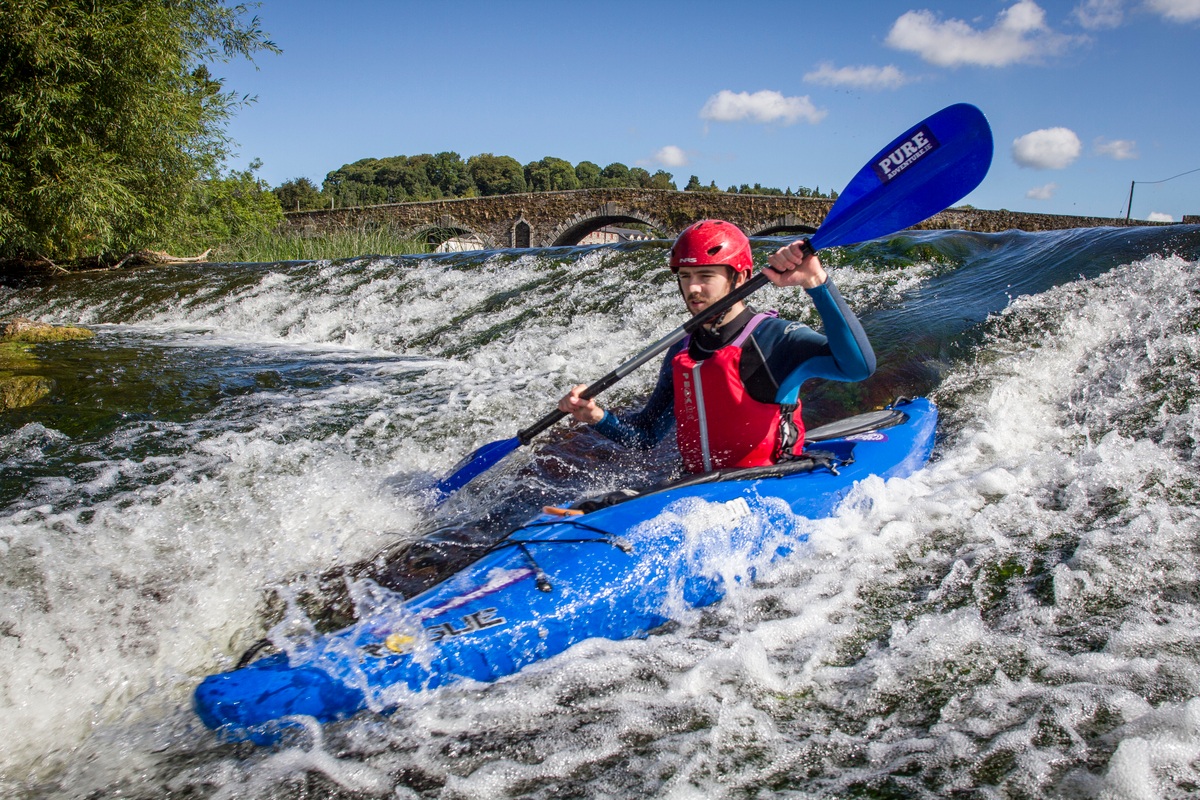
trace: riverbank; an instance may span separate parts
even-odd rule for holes
[[[360,225],[355,227],[326,231],[311,231],[282,226],[275,231],[258,233],[231,242],[215,243],[198,256],[174,255],[161,251],[143,250],[107,264],[94,259],[87,259],[74,263],[60,264],[46,260],[0,260],[0,283],[67,275],[80,272],[190,263],[274,263],[292,261],[334,260],[365,255],[417,255],[431,252],[432,246],[426,238],[388,225]]]

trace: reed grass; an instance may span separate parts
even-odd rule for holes
[[[285,228],[269,232],[258,232],[217,246],[209,257],[210,261],[270,263],[284,261],[335,260],[368,255],[418,255],[432,252],[433,248],[423,236],[404,232],[385,226],[376,226],[316,233]]]

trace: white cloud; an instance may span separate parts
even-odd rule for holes
[[[1124,23],[1127,0],[1084,0],[1072,11],[1082,27],[1090,30],[1109,29],[1119,27]],[[1200,0],[1143,0],[1141,5],[1152,13],[1158,14],[1168,20],[1176,22],[1192,22],[1200,20]]]
[[[1146,7],[1170,20],[1180,22],[1188,22],[1200,20],[1200,0],[1146,0]]]
[[[827,111],[816,108],[808,96],[796,97],[786,97],[777,91],[763,90],[751,94],[746,92],[736,93],[729,90],[723,90],[709,98],[700,112],[701,119],[719,122],[734,122],[748,119],[755,122],[766,123],[781,121],[785,124],[791,124],[801,120],[814,124],[818,123],[827,115]]]
[[[667,145],[655,152],[652,158],[653,163],[661,164],[663,166],[676,168],[688,165],[689,161],[687,154],[682,148],[674,145]]]
[[[1032,0],[1022,0],[1000,13],[995,26],[985,30],[977,30],[966,22],[955,19],[941,21],[934,13],[927,10],[907,12],[894,22],[886,40],[887,44],[897,49],[914,52],[926,61],[941,66],[953,67],[964,65],[999,67],[1017,63],[1035,62],[1043,56],[1059,52],[1071,41],[1070,37],[1055,33],[1045,24],[1045,12]]]
[[[1012,146],[1012,155],[1018,166],[1039,169],[1063,169],[1070,165],[1080,154],[1082,146],[1078,136],[1069,128],[1057,127],[1056,128],[1037,130],[1015,139]]]
[[[1136,142],[1132,140],[1106,140],[1102,138],[1097,138],[1094,144],[1095,152],[1099,155],[1107,156],[1117,160],[1126,160],[1137,159]]]
[[[1039,187],[1035,187],[1029,190],[1026,194],[1026,198],[1037,200],[1048,200],[1052,198],[1058,189],[1058,184],[1051,182]]]
[[[837,68],[828,61],[819,65],[817,69],[804,75],[804,81],[827,86],[873,89],[895,89],[912,81],[896,67],[892,65],[882,67],[874,66],[849,66]]]
[[[1158,212],[1153,212],[1147,217],[1147,221],[1156,222],[1174,222],[1173,216],[1169,214]]]
[[[1084,28],[1091,30],[1107,29],[1119,27],[1124,22],[1124,0],[1087,0],[1074,9],[1074,14]]]

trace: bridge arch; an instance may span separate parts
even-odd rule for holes
[[[632,223],[646,225],[661,237],[668,237],[670,228],[659,219],[638,209],[612,202],[608,202],[595,209],[574,215],[558,226],[545,237],[544,246],[571,246],[576,245],[589,234],[606,226],[621,223]]]
[[[817,228],[795,216],[791,214],[787,214],[764,221],[753,226],[746,232],[750,236],[772,236],[784,234],[811,234],[816,232]]]
[[[433,250],[439,252],[450,250],[468,250],[494,248],[498,245],[487,232],[478,230],[458,220],[450,215],[441,215],[433,222],[417,225],[409,228],[405,233],[415,239],[421,239]]]

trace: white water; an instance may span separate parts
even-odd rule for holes
[[[220,746],[187,709],[191,689],[262,633],[261,591],[292,574],[363,556],[425,519],[420,503],[404,490],[439,474],[478,442],[509,436],[563,386],[593,377],[675,324],[671,289],[624,302],[627,315],[570,312],[567,288],[552,295],[558,310],[478,347],[467,357],[398,353],[394,343],[522,282],[543,265],[485,267],[465,283],[445,269],[417,270],[423,301],[389,309],[399,289],[376,277],[332,301],[333,290],[300,304],[274,277],[237,296],[129,315],[110,334],[199,337],[204,347],[246,344],[334,368],[344,358],[357,364],[351,380],[237,396],[189,423],[121,428],[70,478],[44,479],[0,520],[3,567],[0,792],[73,798],[119,791],[132,796],[276,797],[334,790],[373,796],[499,797],[946,796],[1186,797],[1200,785],[1200,550],[1195,457],[1200,340],[1194,262],[1150,256],[1138,263],[1015,302],[968,365],[956,366],[936,394],[947,414],[935,463],[910,480],[865,482],[837,518],[795,524],[811,534],[807,547],[674,630],[639,642],[592,641],[493,686],[470,686],[435,692],[390,718],[366,717],[312,731],[308,743],[279,751]],[[62,444],[55,430],[28,425],[3,437],[2,458],[32,462]],[[558,268],[618,295],[625,275],[608,269],[601,252]],[[55,312],[104,324],[109,306],[80,301]],[[518,305],[465,323],[487,328],[524,309]],[[180,444],[154,456],[137,448],[156,435]],[[867,287],[838,280],[852,303],[866,303]],[[632,378],[620,398],[646,391],[652,374]],[[532,458],[523,451],[485,502]],[[122,436],[140,456],[119,459]]]

